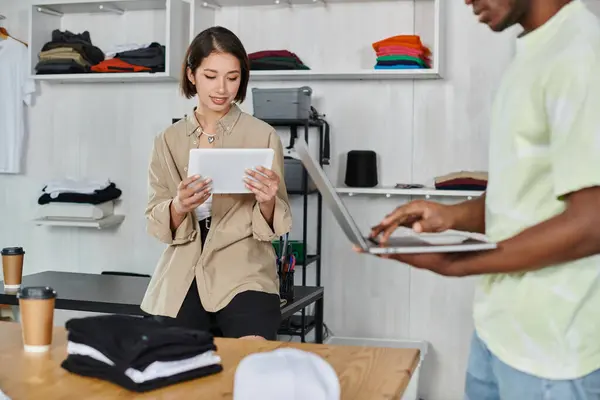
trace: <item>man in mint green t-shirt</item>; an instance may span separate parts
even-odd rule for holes
[[[386,241],[398,225],[407,225],[418,231],[442,231],[450,228],[485,233],[499,244],[496,250],[471,253],[392,256],[399,261],[446,276],[480,275],[474,303],[475,332],[472,343],[466,382],[466,400],[543,400],[600,400],[600,22],[580,0],[466,0],[480,20],[496,32],[520,23],[524,30],[517,40],[516,53],[501,82],[492,111],[489,156],[489,179],[486,193],[478,199],[450,206],[424,201],[415,201],[398,208],[373,229],[372,235]]]

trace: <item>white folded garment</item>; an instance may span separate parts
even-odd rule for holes
[[[56,180],[48,182],[43,192],[50,194],[51,198],[55,198],[62,193],[71,193],[94,194],[96,190],[102,190],[108,187],[112,183],[108,179],[103,181],[85,180],[64,179],[60,180]]]
[[[105,59],[110,59],[115,57],[118,53],[146,48],[150,46],[150,43],[143,44],[131,43],[127,43],[125,44],[115,45],[109,48],[105,52]]]
[[[62,218],[67,219],[88,219],[99,220],[107,217],[113,215],[114,211],[114,201],[109,201],[107,202],[95,205],[83,203],[65,203],[53,202],[39,206],[38,218],[54,218],[58,219]]]

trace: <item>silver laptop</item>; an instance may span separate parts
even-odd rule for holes
[[[417,233],[408,228],[400,228],[396,231],[402,236],[393,236],[383,245],[377,239],[362,235],[359,229],[321,167],[311,155],[305,141],[297,140],[295,144],[295,149],[303,164],[334,216],[350,242],[358,246],[366,252],[374,254],[427,253],[477,251],[493,249],[497,247],[495,243],[491,242],[482,234],[450,230],[440,233]]]

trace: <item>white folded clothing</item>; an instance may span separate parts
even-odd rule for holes
[[[65,203],[53,202],[39,206],[38,218],[60,218],[71,219],[75,218],[80,219],[88,219],[99,220],[107,217],[113,215],[114,211],[114,201],[110,201],[95,205],[83,203]]]
[[[151,43],[140,44],[134,43],[127,43],[123,44],[115,45],[109,48],[105,52],[105,59],[110,59],[115,57],[118,53],[135,50],[147,48],[149,47]]]
[[[112,183],[108,179],[103,181],[87,180],[62,179],[62,180],[49,181],[43,191],[49,194],[52,198],[56,198],[60,193],[71,193],[94,194],[96,190],[102,190],[107,188]]]

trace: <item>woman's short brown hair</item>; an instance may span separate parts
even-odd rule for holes
[[[204,59],[214,52],[226,53],[234,56],[239,60],[241,68],[241,82],[235,101],[239,103],[244,102],[246,95],[250,72],[250,65],[247,53],[239,38],[233,32],[223,27],[217,26],[206,29],[197,35],[187,49],[184,62],[183,60],[180,88],[184,96],[189,99],[195,96],[197,92],[195,85],[187,78],[187,68],[189,68],[194,75],[196,70],[201,64]]]

